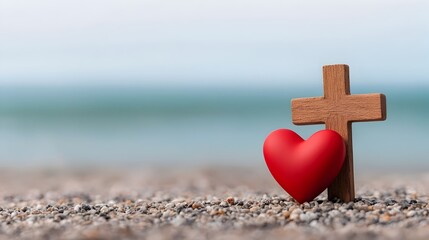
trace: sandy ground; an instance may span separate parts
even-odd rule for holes
[[[427,194],[429,190],[429,174],[422,173],[414,174],[391,175],[373,174],[358,178],[356,182],[357,200],[353,203],[334,203],[326,201],[325,193],[311,203],[298,205],[276,184],[267,171],[251,169],[217,168],[209,168],[194,170],[174,170],[170,169],[106,170],[67,171],[63,170],[1,170],[0,175],[0,238],[5,239],[190,239],[270,239],[274,238],[291,239],[429,239],[429,210]]]

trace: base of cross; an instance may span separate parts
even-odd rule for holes
[[[333,130],[339,133],[343,138],[346,145],[346,157],[344,163],[340,172],[328,189],[328,196],[329,200],[339,199],[344,202],[354,201],[355,196],[353,164],[352,131],[352,122],[379,121],[386,119],[386,99],[385,95],[377,93],[373,94],[364,94],[350,95],[349,66],[344,64],[323,66],[323,79],[324,97],[316,97],[292,99],[291,103],[292,109],[292,120],[295,125],[325,124],[327,129]]]

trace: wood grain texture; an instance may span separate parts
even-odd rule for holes
[[[327,129],[333,130],[339,133],[344,139],[346,146],[346,156],[344,164],[338,176],[328,189],[328,199],[338,198],[345,202],[353,201],[355,193],[354,188],[353,158],[352,139],[352,122],[373,121],[380,121],[386,119],[386,97],[382,94],[366,94],[350,95],[349,66],[341,64],[340,65],[328,65],[323,67],[324,97],[316,97],[292,99],[291,103],[292,109],[292,119],[293,123],[298,125],[319,124],[325,124]]]

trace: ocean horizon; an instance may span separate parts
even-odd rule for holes
[[[0,165],[12,167],[32,166],[59,167],[114,166],[230,166],[263,166],[262,145],[265,138],[271,131],[280,128],[290,128],[306,139],[315,131],[324,129],[324,125],[296,126],[291,123],[290,99],[298,97],[322,96],[322,88],[290,88],[286,86],[274,88],[226,88],[218,87],[172,88],[133,86],[121,86],[99,87],[95,86],[41,87],[8,86],[0,88]],[[353,123],[353,139],[355,167],[367,172],[372,169],[421,170],[429,169],[426,134],[429,130],[427,125],[429,96],[427,88],[368,86],[352,87],[352,94],[361,93],[381,92],[387,96],[387,120],[383,122]]]

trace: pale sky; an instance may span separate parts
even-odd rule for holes
[[[349,1],[339,0],[319,1],[262,0],[43,0],[0,0],[0,84],[58,84],[83,83],[122,83],[165,84],[251,85],[304,84],[320,80],[322,64],[345,63],[350,64],[352,77],[362,83],[403,84],[429,84],[429,0],[371,0]]]

